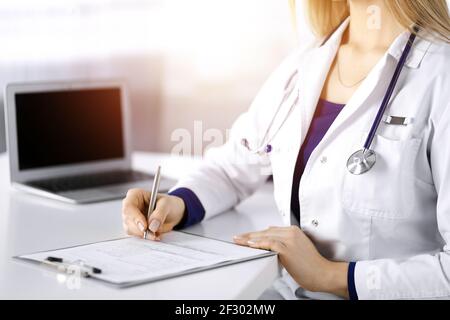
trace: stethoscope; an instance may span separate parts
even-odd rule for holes
[[[283,96],[274,113],[270,122],[265,131],[263,138],[258,146],[254,149],[251,148],[248,140],[244,138],[241,140],[241,144],[249,150],[253,154],[262,155],[271,153],[273,149],[271,143],[285,123],[296,106],[299,100],[300,93],[297,89],[297,95],[280,125],[278,127],[276,131],[269,137],[270,132],[271,132],[275,122],[282,107],[294,91],[295,90],[298,76],[298,70],[295,70],[286,83],[284,88],[284,92]]]
[[[378,111],[362,149],[357,151],[350,156],[347,162],[347,168],[350,173],[356,175],[360,175],[365,173],[372,169],[376,162],[376,153],[371,147],[377,131],[379,127],[396,86],[401,73],[417,35],[412,32],[403,51],[387,90]],[[269,136],[278,115],[284,104],[293,92],[296,86],[295,84],[298,77],[298,70],[296,70],[289,78],[284,88],[284,94],[265,132],[260,144],[254,149],[251,148],[247,139],[242,139],[241,144],[254,154],[262,155],[271,153],[273,149],[271,143],[278,133],[298,103],[299,99],[299,92],[297,89],[297,95],[294,101],[290,107],[285,117],[275,132]]]

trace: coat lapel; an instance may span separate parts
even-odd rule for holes
[[[338,129],[344,125],[355,115],[368,112],[372,112],[374,116],[369,119],[374,119],[376,113],[389,84],[395,68],[402,53],[404,47],[409,37],[409,32],[405,32],[397,38],[383,57],[376,65],[362,84],[355,92],[348,102],[345,107],[333,123],[322,140],[317,149],[328,142]],[[406,63],[405,67],[412,68],[418,68],[426,53],[430,47],[430,42],[421,39],[417,39],[413,49]],[[313,163],[315,151],[310,158]],[[369,124],[365,131],[369,132],[370,124]]]
[[[323,45],[317,48],[313,49],[305,59],[300,71],[300,81],[299,85],[300,91],[300,98],[299,107],[301,111],[301,123],[300,144],[304,141],[315,111],[331,66],[335,58],[336,54],[341,42],[342,36],[349,24],[348,18],[333,34]]]

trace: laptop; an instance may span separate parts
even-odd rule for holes
[[[94,82],[49,83],[24,83],[7,85],[5,95],[5,104],[7,131],[7,145],[9,156],[11,184],[18,188],[47,197],[73,203],[88,203],[123,198],[129,188],[138,188],[151,189],[153,176],[143,172],[132,170],[131,165],[130,132],[128,103],[125,85],[119,81],[100,81]],[[176,182],[163,177],[160,182],[160,192],[166,192]]]

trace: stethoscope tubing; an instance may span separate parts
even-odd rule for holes
[[[381,104],[379,108],[363,147],[360,151],[363,158],[367,157],[376,156],[376,155],[370,148],[393,94],[402,71],[416,38],[416,33],[411,33],[400,58]],[[240,142],[250,151],[259,154],[263,152],[270,153],[272,149],[270,143],[272,140],[278,133],[292,112],[292,109],[298,104],[299,98],[299,91],[295,100],[291,106],[286,116],[280,126],[270,138],[269,137],[276,118],[277,118],[281,108],[295,89],[295,85],[290,91],[291,86],[298,73],[297,69],[289,78],[284,88],[284,94],[266,130],[261,143],[254,151],[252,151],[246,138]],[[414,28],[417,33],[419,28]],[[371,169],[369,169],[363,172],[366,172]]]
[[[396,87],[399,78],[405,64],[414,42],[416,38],[416,34],[412,32],[404,49],[401,57],[395,71],[388,88],[372,125],[369,133],[364,144],[364,150],[370,150],[370,148],[388,106],[393,93]]]
[[[290,107],[287,114],[278,128],[269,138],[269,136],[280,111],[281,111],[282,107],[291,95],[295,90],[295,80],[298,75],[299,71],[295,70],[290,76],[287,81],[284,87],[284,91],[283,96],[267,128],[259,146],[254,150],[252,151],[246,139],[243,139],[243,145],[253,153],[257,154],[266,153],[270,153],[272,150],[270,143],[279,132],[297,104],[299,99],[299,93],[295,100]]]

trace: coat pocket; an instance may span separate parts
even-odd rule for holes
[[[376,162],[371,170],[361,175],[353,175],[347,169],[344,176],[342,192],[342,200],[344,209],[350,214],[362,215],[374,218],[399,219],[407,218],[409,212],[412,212],[414,189],[415,180],[414,165],[421,142],[421,139],[412,138],[404,140],[393,140],[377,135],[374,140],[371,149],[375,151],[376,155]],[[362,147],[356,146],[355,150]]]

